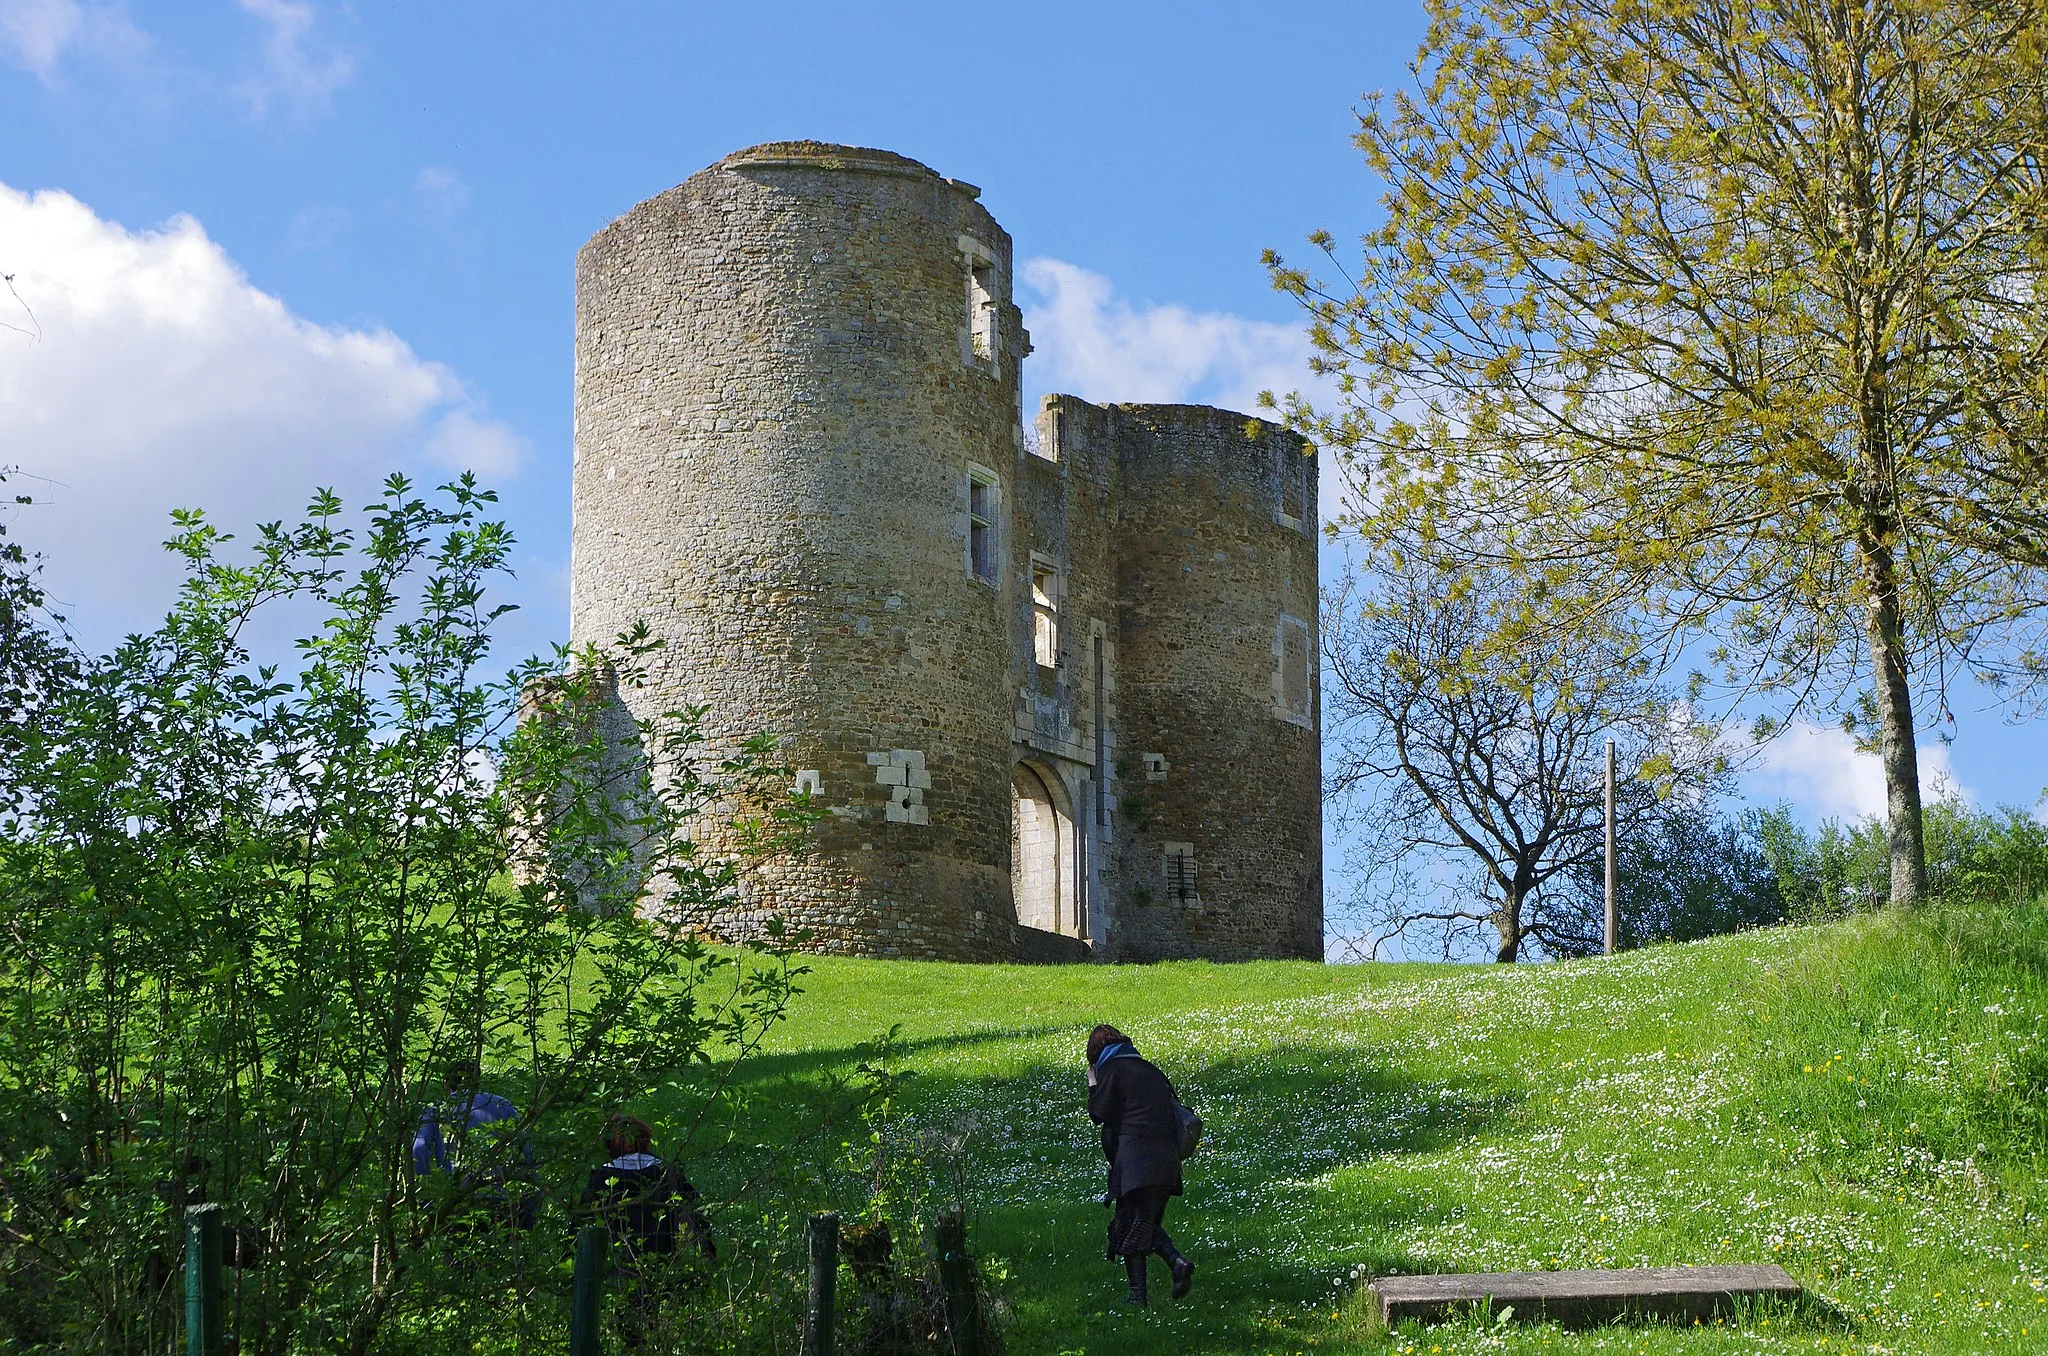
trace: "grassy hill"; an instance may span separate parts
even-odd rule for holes
[[[866,1042],[900,1023],[894,1063],[913,1074],[900,1099],[899,1141],[959,1134],[973,1248],[1007,1271],[1011,1353],[1101,1356],[1215,1352],[1730,1351],[2048,1352],[2048,1201],[2041,1172],[2048,1143],[2048,906],[2018,913],[1956,910],[1757,933],[1585,962],[1524,968],[1175,964],[1144,968],[1029,968],[822,960],[756,1079],[851,1074]],[[1378,1334],[1351,1292],[1350,1274],[1776,1260],[1833,1306],[1834,1313],[1759,1313],[1726,1329],[1643,1326],[1585,1331],[1477,1324]],[[1097,1020],[1128,1030],[1205,1116],[1209,1137],[1168,1224],[1200,1268],[1194,1296],[1174,1304],[1159,1273],[1150,1311],[1123,1310],[1120,1268],[1103,1259],[1102,1162],[1082,1105],[1081,1040]]]

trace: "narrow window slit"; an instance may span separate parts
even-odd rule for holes
[[[1031,584],[1034,650],[1038,667],[1049,669],[1057,668],[1059,663],[1059,579],[1056,567],[1034,557],[1031,569]]]
[[[998,579],[997,548],[998,483],[993,472],[977,467],[968,470],[968,567],[973,577],[992,584]]]

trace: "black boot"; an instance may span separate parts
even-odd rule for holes
[[[1190,1291],[1195,1268],[1191,1260],[1179,1252],[1162,1228],[1156,1231],[1156,1250],[1169,1266],[1172,1278],[1172,1298],[1183,1299]]]
[[[1135,1253],[1124,1256],[1129,1284],[1125,1304],[1142,1307],[1148,1304],[1146,1267],[1148,1262],[1148,1254]]]

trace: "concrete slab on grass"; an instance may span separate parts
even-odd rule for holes
[[[1787,1301],[1801,1295],[1800,1285],[1777,1265],[1710,1266],[1403,1276],[1378,1279],[1369,1286],[1389,1324],[1411,1318],[1429,1322],[1489,1301],[1495,1313],[1512,1305],[1516,1319],[1557,1321],[1564,1324],[1595,1323],[1626,1315],[1706,1318],[1731,1311],[1736,1300],[1766,1296]]]

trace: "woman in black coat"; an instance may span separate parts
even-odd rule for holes
[[[1115,1209],[1108,1233],[1108,1255],[1123,1257],[1130,1286],[1125,1302],[1141,1306],[1147,1303],[1147,1260],[1155,1252],[1170,1265],[1174,1298],[1187,1295],[1195,1267],[1173,1244],[1161,1225],[1168,1200],[1184,1193],[1181,1169],[1179,1103],[1171,1083],[1157,1067],[1140,1056],[1131,1040],[1112,1026],[1096,1026],[1088,1039],[1088,1115],[1102,1127],[1102,1148],[1109,1165],[1107,1203]]]
[[[577,1214],[605,1225],[610,1237],[614,1270],[622,1280],[619,1323],[625,1348],[636,1351],[643,1347],[668,1289],[702,1279],[701,1269],[676,1265],[680,1242],[688,1245],[706,1265],[716,1260],[717,1252],[708,1224],[697,1208],[698,1192],[674,1167],[651,1153],[652,1127],[637,1118],[614,1114],[605,1126],[605,1150],[613,1157],[589,1173]]]

